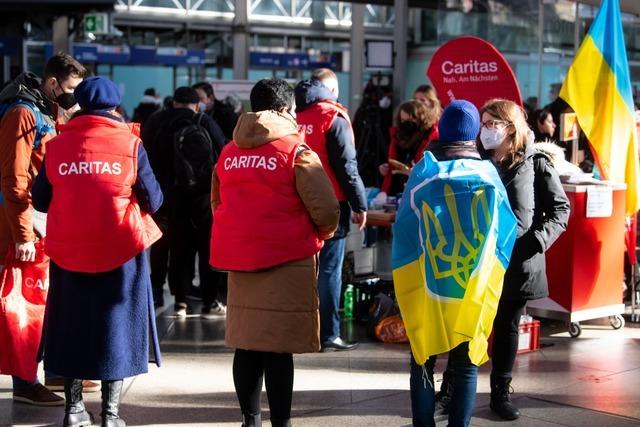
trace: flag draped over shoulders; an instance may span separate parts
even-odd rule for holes
[[[405,189],[393,229],[393,243],[392,260],[395,291],[416,362],[422,365],[429,356],[446,352],[464,342],[468,342],[471,362],[478,366],[487,360],[487,339],[490,334],[502,289],[503,279],[516,237],[516,220],[510,208],[506,191],[493,165],[487,161],[467,159],[437,162],[431,153],[427,152],[423,160],[415,166]]]
[[[604,0],[569,70],[560,92],[560,97],[566,101],[576,113],[580,126],[589,140],[602,175],[605,179],[615,182],[625,182],[627,186],[627,215],[634,215],[640,207],[638,176],[639,171],[637,137],[633,98],[619,5],[617,0]]]

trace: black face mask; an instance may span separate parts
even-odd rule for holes
[[[64,92],[57,96],[54,100],[62,109],[67,110],[71,109],[77,102],[73,93],[67,93],[63,91]],[[60,89],[62,89],[61,86]]]
[[[412,138],[419,130],[418,126],[415,122],[407,121],[403,121],[398,125],[397,132],[398,138],[405,140]]]

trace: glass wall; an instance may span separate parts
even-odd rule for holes
[[[546,105],[549,101],[550,85],[562,82],[575,54],[577,28],[578,44],[582,41],[599,8],[566,0],[547,1],[531,0],[489,0],[485,1],[463,0],[425,0],[425,8],[414,10],[414,47],[425,54],[413,55],[408,62],[408,69],[413,73],[424,70],[435,49],[450,39],[463,35],[474,35],[488,40],[502,52],[510,63],[519,82],[523,98],[538,97],[538,105]],[[640,92],[640,17],[623,13],[623,23],[626,45],[630,64],[632,84],[637,88],[634,93]],[[407,93],[411,93],[412,86],[425,77],[422,71],[419,75],[409,77],[407,84]],[[543,54],[539,55],[539,26],[542,21],[543,26],[542,37]]]

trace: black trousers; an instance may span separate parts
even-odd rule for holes
[[[491,376],[495,378],[511,378],[512,374],[512,370],[515,362],[518,345],[518,341],[519,321],[527,301],[525,300],[509,300],[501,299],[498,308],[493,327],[492,371]]]
[[[169,246],[170,241],[169,236],[169,226],[166,214],[162,213],[158,213],[152,217],[164,235],[150,247],[150,274],[152,286],[154,292],[154,296],[162,296],[162,291],[167,277],[169,257]]]
[[[169,257],[169,284],[175,296],[175,303],[186,303],[186,298],[194,276],[194,268],[197,254],[198,264],[198,273],[202,295],[203,305],[211,305],[218,299],[218,289],[225,283],[221,283],[226,279],[226,274],[212,270],[209,264],[210,242],[212,220],[208,201],[206,207],[209,211],[193,213],[192,209],[181,210],[182,206],[176,206],[176,213],[172,216],[169,226],[170,230]]]
[[[290,418],[293,386],[293,356],[289,353],[273,353],[236,349],[233,364],[233,372],[234,384],[242,412],[248,415],[255,415],[260,413],[260,396],[264,379],[269,405],[272,425],[276,425]]]

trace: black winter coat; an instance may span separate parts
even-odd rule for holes
[[[549,296],[546,272],[545,252],[566,229],[570,211],[569,201],[564,191],[558,175],[550,160],[544,155],[535,151],[533,144],[529,143],[526,148],[524,161],[509,169],[497,168],[507,192],[511,207],[517,219],[518,225],[517,237],[510,262],[505,275],[502,298],[510,300],[531,300]]]

